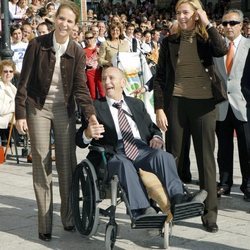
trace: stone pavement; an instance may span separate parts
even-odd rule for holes
[[[73,233],[65,232],[60,221],[59,210],[60,212],[60,202],[58,190],[58,186],[57,173],[54,166],[53,174],[54,188],[54,214],[53,237],[51,242],[44,242],[38,239],[37,224],[37,211],[34,193],[32,183],[32,171],[31,164],[26,163],[25,159],[21,157],[21,161],[19,165],[12,159],[6,160],[8,161],[0,166],[0,249],[5,250],[20,249],[43,250],[48,249],[65,250],[86,249],[91,250],[104,249],[105,245],[104,241],[106,218],[100,216],[100,223],[97,234],[93,238],[89,239],[83,237],[77,232]],[[178,222],[174,225],[170,239],[170,249],[200,249],[204,250],[209,249],[227,250],[232,249],[250,249],[250,203],[243,201],[243,196],[239,189],[241,178],[237,153],[235,151],[235,162],[234,183],[231,196],[224,196],[219,201],[219,214],[218,218],[219,232],[215,234],[207,233],[203,228],[199,217]],[[116,242],[115,249],[161,249],[163,240],[160,236],[154,235],[146,230],[132,230],[130,226],[130,220],[126,214],[124,205],[120,204],[117,210],[117,221],[119,225],[119,236]],[[194,154],[192,149],[191,154],[193,180],[197,180],[197,168]],[[84,159],[87,150],[77,149],[78,162]],[[198,187],[195,183],[188,186],[195,191]],[[108,207],[110,201],[104,200],[102,205]]]

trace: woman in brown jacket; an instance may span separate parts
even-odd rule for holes
[[[51,239],[53,206],[52,199],[52,167],[51,158],[50,135],[51,128],[53,128],[55,140],[56,166],[58,172],[59,188],[61,199],[61,218],[63,226],[66,231],[75,231],[72,215],[71,203],[70,199],[71,195],[71,186],[72,174],[76,165],[75,144],[75,100],[78,102],[86,118],[91,122],[97,123],[95,113],[86,83],[85,74],[85,57],[81,48],[73,41],[68,38],[72,30],[79,19],[79,11],[77,5],[70,1],[61,4],[57,11],[55,18],[55,30],[47,35],[41,36],[36,38],[29,43],[24,59],[16,99],[16,126],[20,134],[28,132],[30,136],[33,167],[33,181],[38,208],[38,227],[39,239],[47,241]]]
[[[176,11],[179,29],[179,32],[168,37],[162,41],[154,84],[154,97],[157,124],[163,131],[167,131],[167,150],[177,158],[177,164],[179,169],[182,166],[181,161],[184,150],[184,142],[185,134],[190,130],[193,140],[199,173],[200,187],[208,192],[208,196],[205,203],[205,212],[202,218],[203,224],[207,231],[212,232],[218,232],[217,219],[216,173],[216,168],[214,156],[215,138],[215,126],[216,122],[215,103],[225,100],[225,95],[221,87],[221,83],[214,73],[212,57],[221,57],[227,53],[226,45],[218,32],[209,21],[205,12],[202,8],[199,0],[179,0],[176,5]],[[181,169],[177,170],[181,173]],[[177,203],[180,201],[172,201]]]

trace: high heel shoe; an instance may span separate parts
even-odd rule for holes
[[[27,156],[27,163],[32,163],[32,156],[33,155],[29,154]]]

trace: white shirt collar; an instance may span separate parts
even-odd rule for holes
[[[233,40],[234,46],[236,49],[237,49],[241,39],[242,39],[242,35],[240,34],[238,37]],[[227,45],[228,47],[230,42],[231,42],[227,37],[226,40]]]
[[[53,45],[56,52],[57,53],[61,54],[60,55],[64,54],[67,48],[69,41],[69,36],[67,39],[64,44],[57,43],[55,36],[55,31],[53,34]]]
[[[107,104],[108,102],[109,107],[112,107],[113,104],[121,101],[121,100],[125,101],[124,100],[123,96],[122,99],[118,101],[113,99],[106,96]]]

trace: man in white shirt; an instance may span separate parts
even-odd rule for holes
[[[123,90],[126,85],[126,78],[124,74],[120,69],[113,67],[105,68],[102,74],[102,82],[106,97],[95,100],[94,104],[99,124],[88,123],[83,118],[83,125],[78,131],[76,137],[76,144],[81,148],[87,147],[89,143],[104,147],[109,154],[108,163],[109,178],[117,174],[121,185],[127,194],[131,210],[134,217],[140,215],[140,213],[148,214],[156,213],[151,207],[147,196],[138,175],[139,168],[146,171],[154,173],[165,187],[173,205],[195,199],[197,201],[203,202],[206,197],[206,192],[203,191],[195,196],[187,197],[183,192],[183,187],[178,175],[175,161],[172,155],[162,150],[163,142],[161,131],[152,121],[146,110],[143,102],[139,99],[123,95]],[[126,143],[130,143],[136,146],[138,151],[132,159],[126,151]],[[92,151],[88,154],[88,159],[96,166],[102,160]],[[120,124],[119,118],[120,108],[126,116]],[[131,133],[134,140],[129,142],[127,140]],[[128,121],[128,127],[124,128],[124,119]],[[116,107],[118,103],[121,107]]]
[[[224,27],[225,38],[229,48],[228,54],[226,56],[219,58],[214,58],[215,65],[218,71],[219,76],[223,80],[227,94],[228,100],[218,105],[218,115],[217,119],[216,130],[218,141],[218,162],[220,177],[220,181],[217,192],[218,198],[222,195],[230,195],[231,188],[233,184],[233,164],[234,130],[237,135],[239,157],[242,176],[242,183],[240,188],[244,195],[244,199],[250,202],[250,146],[250,134],[248,126],[246,105],[246,101],[241,91],[241,81],[245,68],[250,66],[245,63],[250,47],[250,40],[242,36],[241,32],[243,20],[243,14],[240,10],[232,9],[223,14],[222,23]]]

